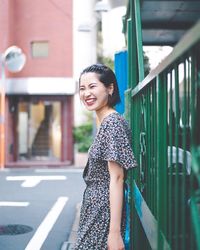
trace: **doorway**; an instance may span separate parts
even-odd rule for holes
[[[21,100],[18,103],[17,111],[18,109],[17,120],[18,121],[17,128],[17,143],[18,141],[17,150],[17,160],[24,161],[22,160],[44,161],[42,160],[61,161],[61,101],[49,101],[41,100],[36,102],[32,101],[27,101]]]

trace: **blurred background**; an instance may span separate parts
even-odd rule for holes
[[[94,126],[92,114],[87,113],[80,102],[77,90],[78,78],[82,69],[91,64],[98,62],[105,63],[114,68],[114,54],[126,48],[125,36],[122,31],[123,27],[122,17],[126,14],[126,1],[121,0],[115,1],[105,1],[89,0],[85,1],[71,0],[47,0],[41,1],[13,0],[1,1],[0,6],[1,13],[0,18],[0,50],[2,61],[1,66],[1,102],[1,118],[2,122],[1,131],[1,167],[39,166],[44,165],[63,166],[72,165],[76,158],[78,151],[86,152],[92,138],[91,134]],[[9,53],[7,49],[16,45],[22,52],[26,59],[20,70],[14,72],[6,67],[5,54]],[[149,66],[154,66],[169,52],[171,48],[154,47],[154,51],[146,47],[146,56],[152,59],[157,52],[156,60],[148,60]],[[80,137],[86,133],[87,137]],[[87,145],[82,145],[84,140]],[[79,145],[74,147],[75,142]]]
[[[13,250],[24,249],[32,235],[27,234],[22,238],[8,238],[8,234],[18,234],[18,222],[32,226],[25,229],[35,231],[54,203],[66,207],[54,231],[50,228],[40,245],[35,248],[36,240],[30,249],[39,250],[44,242],[44,249],[59,249],[61,242],[66,241],[70,233],[77,208],[81,201],[83,187],[82,172],[87,160],[87,152],[96,131],[96,122],[93,113],[87,112],[79,100],[78,85],[80,72],[86,67],[94,63],[105,63],[115,71],[119,85],[121,101],[116,107],[117,111],[125,116],[133,132],[133,151],[139,166],[127,174],[126,206],[127,213],[126,234],[126,249],[156,249],[193,250],[200,249],[200,135],[199,131],[200,123],[199,113],[200,105],[200,0],[44,0],[0,0],[0,149],[1,199],[0,203],[1,213],[5,215],[0,217],[0,234],[5,235],[0,242],[0,249]],[[49,231],[53,234],[46,240]]]

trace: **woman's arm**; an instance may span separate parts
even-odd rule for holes
[[[121,233],[121,221],[122,217],[123,199],[124,174],[123,168],[117,163],[109,160],[108,165],[110,176],[110,206],[110,226],[108,238],[108,250],[122,250],[124,249],[124,245]]]

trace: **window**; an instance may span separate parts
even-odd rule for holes
[[[32,57],[35,58],[43,58],[48,57],[49,51],[49,45],[48,41],[36,41],[31,43],[31,47]]]

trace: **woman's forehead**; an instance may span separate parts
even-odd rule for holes
[[[82,74],[80,78],[80,82],[82,83],[83,82],[90,82],[95,80],[95,81],[99,82],[99,75],[96,73],[92,72],[88,72],[83,74]]]

